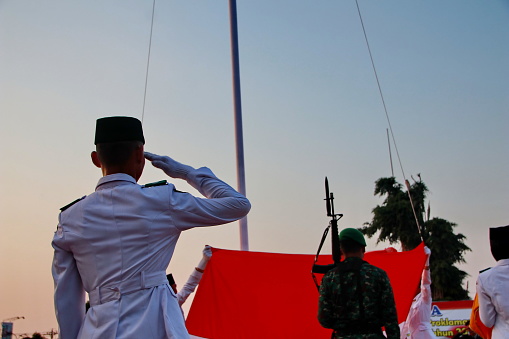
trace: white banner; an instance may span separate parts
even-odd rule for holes
[[[433,331],[438,338],[450,338],[459,332],[462,332],[470,318],[471,311],[473,300],[466,300],[464,301],[436,302],[432,303],[431,318],[431,325]]]

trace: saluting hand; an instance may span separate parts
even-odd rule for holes
[[[188,173],[194,169],[193,167],[180,163],[167,156],[162,156],[147,152],[144,153],[145,158],[151,162],[154,167],[162,169],[169,177],[175,178],[186,179]]]

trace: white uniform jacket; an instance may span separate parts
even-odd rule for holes
[[[62,339],[91,338],[105,339],[114,338],[189,338],[177,299],[166,279],[166,272],[181,231],[195,227],[217,225],[232,222],[245,216],[250,209],[250,203],[245,197],[220,180],[206,167],[189,172],[187,182],[209,199],[198,198],[175,190],[173,184],[167,184],[149,187],[140,186],[130,175],[119,173],[102,177],[99,181],[95,192],[60,213],[58,226],[53,241],[54,255],[52,271],[55,289],[54,294],[55,309]],[[91,307],[85,315],[85,290],[89,295]]]
[[[410,309],[406,320],[401,328],[401,338],[422,339],[432,339],[436,337],[432,330],[430,321],[432,301],[431,284],[431,277],[429,269],[424,269],[422,274],[421,283],[421,292],[415,297]]]
[[[479,303],[479,313],[482,323],[488,327],[493,327],[492,335],[492,339],[509,339],[509,259],[498,260],[495,267],[483,272],[478,276],[477,283],[477,291]]]

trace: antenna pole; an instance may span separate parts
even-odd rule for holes
[[[392,177],[394,177],[393,163],[392,158],[391,148],[390,144],[389,131],[390,130],[386,129],[387,135],[388,145],[390,161]]]

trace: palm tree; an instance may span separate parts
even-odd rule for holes
[[[464,253],[471,250],[468,246],[464,244],[465,236],[461,234],[455,234],[453,230],[457,225],[441,218],[434,218],[424,223],[428,239],[426,242],[427,246],[432,250],[432,256],[430,262],[430,266],[433,284],[433,297],[437,300],[460,300],[468,298],[468,292],[461,287],[464,279],[468,276],[466,272],[460,270],[453,264],[460,263],[465,263],[464,257]]]
[[[403,186],[396,181],[394,177],[381,178],[376,181],[374,194],[385,198],[382,205],[377,206],[372,210],[373,218],[371,222],[366,222],[360,230],[370,238],[378,234],[377,242],[386,241],[390,243],[401,243],[403,251],[413,250],[422,240],[432,251],[430,266],[433,284],[433,300],[458,300],[468,298],[468,293],[462,286],[462,281],[467,277],[467,273],[458,269],[454,264],[465,262],[463,254],[471,249],[464,244],[465,236],[461,234],[455,234],[453,229],[457,225],[441,218],[429,219],[429,209],[425,221],[425,201],[428,188],[422,181],[419,174],[418,181],[412,178],[413,182],[409,187],[415,210],[415,216],[407,193],[402,190]],[[417,226],[416,218],[420,222]]]
[[[375,195],[386,196],[385,200],[381,206],[377,206],[372,210],[373,216],[373,220],[369,223],[365,223],[362,230],[368,237],[372,237],[378,232],[380,232],[377,242],[386,241],[393,243],[401,242],[403,251],[407,251],[416,247],[421,241],[408,195],[402,189],[402,185],[396,182],[393,176],[388,178],[380,178],[375,183]],[[414,206],[421,225],[423,224],[422,216],[424,208],[424,200],[428,190],[424,183],[420,182],[416,182],[411,187],[410,191],[414,202]]]

